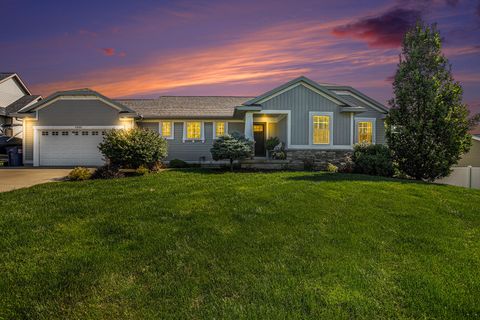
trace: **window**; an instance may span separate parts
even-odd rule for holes
[[[59,132],[57,131],[52,131],[52,136],[58,136],[59,134]]]
[[[72,135],[78,136],[79,134],[79,132],[77,131],[72,131]]]
[[[186,122],[186,139],[189,140],[198,140],[202,139],[202,123],[200,122],[194,121],[196,122]]]
[[[49,135],[48,131],[42,131],[42,136],[48,136]]]
[[[313,144],[330,144],[330,121],[331,117],[328,115],[313,115],[312,118],[312,125],[313,129],[312,132],[313,138],[312,140]]]
[[[356,142],[359,143],[368,143],[370,144],[375,143],[375,123],[376,119],[374,118],[357,118],[355,119],[356,129]]]
[[[92,136],[98,136],[99,132],[97,131],[92,131]]]
[[[69,134],[69,132],[67,131],[62,131],[62,136],[68,136]]]
[[[358,142],[361,143],[372,143],[373,141],[372,139],[373,137],[372,122],[365,122],[361,121],[363,122],[358,122]]]
[[[264,126],[262,125],[253,125],[253,131],[256,132],[263,132],[264,128]]]
[[[166,121],[168,122],[162,122],[160,123],[161,129],[161,136],[167,139],[173,139],[173,126],[172,122]]]
[[[226,133],[226,122],[215,122],[215,129],[214,138],[217,138],[225,135]]]
[[[88,131],[82,131],[82,136],[88,136],[89,135]]]

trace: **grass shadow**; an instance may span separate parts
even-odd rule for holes
[[[351,181],[357,181],[380,182],[386,182],[384,181],[393,182],[411,184],[428,184],[428,183],[420,181],[411,180],[395,178],[391,178],[378,176],[374,176],[362,174],[338,173],[316,172],[310,172],[307,174],[298,176],[294,176],[286,177],[287,180],[303,181],[320,182],[328,182]]]

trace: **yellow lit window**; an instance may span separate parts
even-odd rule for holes
[[[197,139],[201,139],[201,122],[187,122],[186,124],[187,130],[186,128],[187,134],[187,139],[191,139],[192,140]]]
[[[313,144],[329,144],[330,142],[330,118],[331,117],[322,115],[323,116],[313,116]]]
[[[373,141],[373,127],[372,122],[358,122],[358,142],[361,143],[372,143]]]
[[[216,122],[215,125],[215,133],[216,137],[220,137],[225,135],[225,122]]]
[[[171,137],[172,135],[172,122],[162,122],[162,136],[165,137]]]
[[[263,132],[264,128],[264,126],[262,125],[253,125],[253,131],[256,132]]]

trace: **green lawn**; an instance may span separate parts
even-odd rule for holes
[[[179,170],[142,177],[105,181],[51,183],[0,195],[0,319],[158,319],[216,319],[393,318],[480,318],[480,191],[363,176],[304,172],[246,173],[224,173],[204,170]]]

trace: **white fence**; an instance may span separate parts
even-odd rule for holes
[[[466,167],[454,167],[452,173],[448,177],[434,181],[438,183],[446,184],[470,188],[480,189],[480,167],[473,167],[470,166]]]

